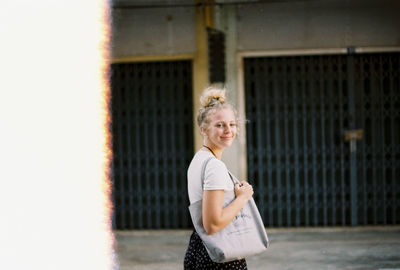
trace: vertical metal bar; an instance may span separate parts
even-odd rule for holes
[[[253,126],[255,122],[256,116],[254,112],[255,104],[256,97],[251,94],[256,91],[253,87],[254,76],[251,73],[251,68],[254,64],[255,58],[244,59],[245,81],[245,86],[246,92],[245,90],[246,104],[246,117],[251,121],[247,127],[246,125],[247,145],[247,153],[248,173],[247,171],[249,181],[255,181],[254,170],[254,157],[255,153],[254,144],[253,137],[254,139],[254,133]],[[264,211],[260,206],[260,213],[263,218]]]
[[[324,226],[327,226],[327,188],[326,181],[327,183],[326,170],[327,172],[326,163],[326,149],[325,140],[326,142],[325,135],[326,137],[325,130],[325,124],[326,120],[325,111],[325,91],[326,91],[324,83],[325,82],[324,69],[324,61],[325,57],[319,57],[319,69],[320,91],[320,98],[321,114],[320,112],[321,117],[320,121],[321,129],[321,159],[322,167],[320,170],[322,173],[322,198],[323,222],[322,220]],[[330,60],[330,58],[327,59]]]
[[[274,226],[274,219],[273,212],[274,214],[274,209],[278,209],[277,201],[273,199],[274,194],[273,181],[272,177],[273,173],[273,170],[276,170],[276,165],[274,168],[272,165],[272,158],[274,154],[272,148],[272,144],[271,131],[272,127],[271,118],[271,113],[269,113],[272,105],[272,97],[268,97],[266,101],[266,129],[265,127],[266,133],[266,139],[267,145],[266,143],[267,166],[267,172],[268,178],[267,176],[268,190],[268,218],[270,226]],[[269,75],[268,86],[266,89],[269,89],[268,94],[273,92],[273,89],[270,89],[269,86],[272,85],[273,75]],[[272,61],[267,61],[266,68],[274,64],[270,62]]]
[[[181,111],[181,118],[182,116],[181,125],[181,133],[186,135],[186,120],[185,122],[187,103],[188,103],[185,99],[185,93],[186,87],[187,77],[184,72],[186,70],[191,70],[188,64],[190,62],[184,61],[186,62],[180,62],[180,74],[182,79],[182,83],[180,85],[180,100],[181,104],[185,104],[186,106],[182,106]],[[185,202],[187,199],[186,185],[186,181],[181,181],[186,178],[186,173],[184,173],[186,168],[186,149],[185,145],[187,145],[186,140],[188,140],[188,136],[183,137],[181,143],[182,143],[181,150],[181,175],[180,179],[183,179],[180,181],[181,195],[181,204]],[[185,208],[185,211],[181,212],[181,223],[187,225],[188,216],[188,212]]]
[[[281,166],[282,168],[281,159],[281,151],[280,128],[279,124],[280,116],[279,107],[280,103],[279,96],[278,78],[278,74],[277,70],[278,62],[277,58],[273,58],[272,60],[274,64],[273,67],[273,75],[274,79],[273,88],[275,105],[274,106],[274,120],[275,124],[274,128],[275,136],[275,145],[274,150],[277,163],[276,170],[276,176],[277,184],[276,188],[277,198],[277,202],[278,226],[281,227],[282,225],[282,202],[281,179]]]
[[[141,137],[142,131],[144,132],[145,125],[145,121],[144,117],[140,117],[141,114],[145,115],[145,109],[143,106],[143,81],[143,76],[144,70],[143,64],[133,64],[135,76],[137,78],[137,82],[132,82],[132,87],[135,94],[135,100],[136,98],[135,107],[135,119],[137,123],[137,128],[135,131],[135,136],[136,152],[135,154],[137,163],[136,168],[136,176],[137,180],[135,189],[137,190],[137,201],[138,205],[136,206],[138,214],[137,227],[138,229],[144,228],[145,210],[145,203],[144,201],[146,197],[145,190],[145,184],[143,184],[144,177],[142,165],[144,164],[144,158],[142,154],[144,151],[143,146],[141,141]]]
[[[186,85],[190,85],[191,81],[191,62],[187,61],[181,61],[176,63],[177,72],[176,73],[178,78],[174,80],[171,86],[171,90],[178,90],[177,96],[179,104],[183,104],[181,105],[178,110],[179,119],[177,128],[179,128],[177,132],[181,134],[185,134],[185,124],[186,120],[191,123],[192,121],[192,114],[187,115],[186,111],[191,111],[191,102],[192,98],[190,93],[189,101],[185,100],[185,89]],[[178,157],[179,177],[177,180],[179,180],[178,187],[178,191],[179,195],[178,200],[178,205],[181,204],[187,200],[186,183],[186,168],[187,150],[189,153],[190,158],[192,154],[191,147],[188,148],[184,147],[189,136],[187,138],[177,137],[179,145]],[[180,224],[188,224],[188,213],[186,209],[182,209],[177,213],[180,217]],[[192,127],[190,124],[190,131],[193,131]]]
[[[150,140],[151,136],[151,119],[151,99],[143,101],[144,108],[146,108],[144,116],[144,152],[145,165],[144,170],[146,186],[146,190],[145,194],[146,200],[146,224],[147,228],[151,228],[153,226],[152,222],[152,218],[154,210],[153,205],[152,186],[152,182],[153,169],[150,162],[151,154],[149,146],[151,142]],[[151,96],[151,91],[154,91],[152,87],[151,80],[148,76],[150,75],[151,71],[150,63],[146,63],[144,66],[144,75],[145,81],[143,84],[145,91],[149,91],[149,96]]]
[[[378,56],[379,64],[379,70],[377,71],[379,80],[379,86],[378,93],[380,102],[380,106],[379,108],[380,112],[379,117],[380,115],[380,122],[381,126],[380,131],[380,149],[381,153],[380,158],[381,156],[380,165],[382,173],[380,178],[382,179],[381,183],[382,191],[382,213],[383,217],[382,221],[385,226],[387,223],[387,209],[386,186],[386,178],[385,145],[385,116],[384,112],[385,108],[384,107],[385,103],[384,98],[384,89],[383,78],[384,80],[383,65],[384,58],[383,54]]]
[[[248,167],[247,175],[248,179],[253,179],[252,171],[253,149],[252,145],[253,131],[251,127],[252,119],[254,118],[253,111],[253,96],[251,95],[252,91],[250,87],[251,85],[250,81],[254,80],[253,79],[249,71],[249,67],[252,59],[248,59],[244,58],[243,61],[244,75],[245,79],[244,82],[246,91],[244,92],[245,98],[245,104],[246,104],[245,108],[246,116],[249,120],[249,125],[246,125],[246,132],[247,140],[246,138],[247,147],[246,145],[247,151],[247,164],[248,162],[247,169]]]
[[[296,77],[297,71],[297,64],[300,58],[296,57],[297,58],[292,58],[292,65],[291,63],[292,71],[291,75],[292,87],[292,100],[293,112],[292,116],[293,122],[293,130],[292,128],[293,136],[293,144],[294,166],[295,196],[295,226],[300,226],[300,213],[301,209],[300,202],[300,192],[301,188],[299,182],[299,154],[300,148],[299,150],[298,134],[299,130],[298,129],[298,124],[299,118],[301,121],[301,115],[297,111],[297,105],[301,104],[301,100],[299,103],[298,93],[299,89],[298,88],[298,74]]]
[[[377,116],[376,107],[380,105],[377,102],[377,90],[374,85],[375,80],[375,76],[373,76],[372,62],[369,60],[369,72],[371,80],[370,81],[371,97],[373,101],[371,105],[371,147],[370,145],[372,160],[372,188],[371,192],[373,193],[373,199],[372,203],[373,211],[373,224],[376,225],[378,224],[377,192],[378,187],[377,184],[377,172],[376,141],[378,140],[376,137],[377,129],[379,128],[379,124],[377,120]]]
[[[119,193],[115,196],[118,196],[120,204],[119,205],[118,217],[119,215],[117,226],[120,228],[126,228],[125,214],[124,193],[123,177],[124,178],[123,162],[122,143],[122,121],[121,104],[122,106],[121,97],[121,92],[123,87],[122,76],[122,71],[121,65],[115,64],[114,65],[113,73],[116,79],[112,81],[115,82],[115,88],[113,92],[114,98],[113,102],[114,116],[113,114],[114,122],[113,124],[116,128],[117,132],[118,133],[114,135],[114,139],[117,143],[117,149],[114,149],[116,155],[115,158],[118,159],[118,167],[116,166],[117,173],[115,173],[116,179],[114,180],[119,182]]]
[[[363,141],[360,142],[358,147],[360,155],[358,155],[358,158],[361,158],[361,174],[360,181],[362,181],[362,221],[363,225],[368,225],[368,204],[367,195],[368,191],[367,186],[367,161],[366,163],[367,149],[366,151],[367,146],[364,138]],[[359,62],[360,70],[359,69],[360,77],[360,92],[361,97],[360,98],[361,102],[360,103],[360,121],[363,126],[365,134],[367,129],[367,123],[365,115],[366,114],[365,110],[366,110],[365,106],[368,101],[371,101],[366,97],[365,90],[365,75],[364,67],[362,59],[359,58]],[[363,136],[369,136],[369,134],[366,134]]]
[[[172,180],[175,169],[172,165],[173,161],[175,157],[174,149],[172,147],[171,142],[173,138],[172,134],[173,122],[175,118],[174,112],[174,108],[173,104],[174,100],[173,92],[171,88],[171,84],[173,80],[172,72],[169,65],[164,65],[163,70],[164,78],[162,79],[163,87],[163,91],[167,91],[170,93],[171,99],[166,101],[166,123],[163,124],[166,130],[166,135],[163,139],[166,147],[165,152],[166,156],[164,157],[166,169],[164,173],[165,177],[164,181],[164,196],[165,200],[164,203],[169,206],[164,211],[164,216],[169,228],[174,228],[175,224],[173,215],[172,215],[174,207],[176,207],[173,202],[173,198],[177,195],[173,192]]]
[[[123,116],[124,105],[124,101],[123,103],[125,92],[125,87],[124,82],[121,78],[123,87],[124,88],[118,89],[119,95],[118,106],[118,110],[119,130],[119,156],[120,160],[119,164],[120,180],[119,178],[121,190],[120,196],[121,194],[121,224],[122,228],[126,228],[127,226],[126,216],[129,210],[125,204],[126,200],[125,199],[126,192],[125,187],[125,175],[126,173],[124,169],[124,162],[125,158],[122,150],[124,146],[123,139],[124,139],[123,128],[122,128],[124,124],[122,114]],[[125,77],[124,65],[119,66],[119,73]]]
[[[350,197],[351,203],[350,201],[351,207],[351,225],[355,227],[358,223],[357,210],[357,168],[356,151],[350,151]],[[356,129],[355,122],[355,103],[354,105],[355,97],[354,89],[355,83],[354,78],[355,74],[354,67],[354,55],[349,55],[347,59],[348,69],[348,92],[349,114],[349,129]]]
[[[363,75],[363,88],[368,89],[364,96],[364,102],[368,103],[369,101],[368,107],[365,107],[365,138],[363,138],[364,142],[364,152],[366,160],[365,175],[366,173],[365,181],[366,197],[367,203],[366,208],[367,212],[365,218],[369,225],[371,222],[371,218],[373,214],[371,210],[373,208],[370,194],[372,193],[372,173],[373,168],[372,161],[372,143],[374,130],[372,129],[373,125],[373,115],[372,106],[374,106],[374,99],[372,86],[371,82],[373,79],[371,75],[368,65],[370,63],[366,63],[365,59],[362,59],[361,64],[362,68],[361,71]]]
[[[162,187],[160,197],[162,198],[162,202],[163,211],[162,209],[163,222],[166,229],[169,229],[171,225],[170,226],[169,210],[171,207],[169,204],[169,198],[168,173],[169,169],[168,164],[168,160],[170,156],[167,138],[169,131],[167,126],[170,121],[171,114],[170,109],[173,106],[167,106],[170,102],[171,95],[169,95],[160,99],[160,103],[161,117],[160,119],[161,123],[161,130],[159,131],[161,135],[161,150],[162,170]],[[163,65],[163,68],[160,68],[160,81],[159,83],[163,85],[162,91],[166,91],[169,92],[169,85],[167,82],[166,70]]]
[[[185,65],[185,61],[176,61],[175,64],[176,65],[178,78],[175,83],[177,91],[177,100],[180,105],[178,108],[179,117],[180,121],[178,121],[178,132],[181,134],[185,134],[184,123],[185,116],[184,83],[186,79],[184,76],[183,72]],[[186,197],[186,191],[184,178],[185,164],[185,140],[184,136],[178,136],[177,138],[179,139],[178,158],[179,166],[178,166],[180,174],[179,175],[179,182],[178,186],[179,188],[178,193],[179,199],[178,201],[180,205],[184,204]],[[186,221],[187,210],[182,211],[181,206],[179,209],[179,220],[178,227]]]
[[[192,65],[192,61],[187,60],[185,66],[181,69],[186,74],[183,92],[182,93],[184,94],[183,101],[186,106],[186,110],[184,114],[184,120],[186,124],[185,126],[186,132],[185,130],[186,146],[184,147],[185,153],[183,175],[182,177],[183,179],[185,194],[186,201],[188,201],[186,170],[192,157],[193,153],[193,115],[192,111],[193,105],[192,100],[193,102],[192,93],[192,76],[193,72]],[[190,217],[186,207],[185,208],[184,217],[185,221],[184,226],[187,227],[191,224]]]
[[[128,227],[133,229],[134,225],[135,204],[134,199],[135,194],[134,193],[133,183],[134,181],[132,164],[134,160],[133,153],[132,136],[133,131],[135,128],[135,121],[132,121],[131,118],[131,105],[134,104],[134,97],[132,97],[135,91],[135,89],[132,90],[128,85],[132,79],[132,75],[131,71],[133,67],[132,65],[124,64],[125,77],[124,86],[127,91],[124,102],[123,101],[126,118],[123,122],[126,126],[126,130],[127,132],[124,136],[127,142],[126,149],[126,156],[127,167],[125,168],[127,177],[128,186],[128,190],[125,190],[126,197],[130,198],[129,199],[128,203],[129,223]]]
[[[283,86],[281,90],[283,94],[283,99],[282,101],[284,108],[283,116],[284,120],[284,138],[285,150],[284,154],[285,158],[285,174],[286,196],[286,203],[285,201],[286,209],[286,220],[287,218],[286,225],[291,227],[291,190],[290,171],[291,173],[290,157],[291,153],[289,143],[289,130],[288,125],[289,117],[288,107],[289,103],[288,94],[287,92],[292,90],[288,86],[288,76],[287,71],[289,64],[287,58],[282,58],[282,70],[283,68],[282,76],[282,86]]]
[[[335,56],[329,65],[328,76],[327,75],[328,87],[329,116],[328,118],[329,126],[329,142],[330,160],[329,164],[330,170],[330,187],[331,201],[330,205],[332,210],[331,211],[331,225],[337,225],[336,217],[337,211],[336,192],[337,188],[336,179],[336,165],[337,163],[336,158],[337,148],[335,144],[335,131],[336,131],[334,123],[337,118],[337,113],[334,109],[335,104],[340,104],[338,98],[338,89],[333,87],[335,81],[339,84],[339,78],[338,74],[340,69],[339,66],[339,57]],[[337,73],[334,73],[334,64],[338,65],[336,66]]]
[[[398,177],[400,173],[400,160],[395,158],[395,154],[400,154],[400,149],[399,144],[400,137],[399,130],[400,122],[399,118],[394,117],[400,115],[400,110],[399,106],[395,106],[393,103],[392,126],[393,133],[392,140],[392,151],[394,152],[392,155],[392,169],[393,199],[393,224],[400,224],[400,219],[398,215],[397,209],[400,209],[400,201],[397,196],[400,192],[400,186],[398,183]],[[400,97],[399,88],[397,88],[396,94],[394,85],[393,78],[397,78],[397,87],[399,87],[400,83],[400,54],[396,54],[395,57],[391,58],[392,64],[392,70],[393,74],[392,79],[392,95],[398,99],[399,101]],[[394,59],[397,63],[397,67],[393,65]],[[395,136],[395,130],[398,133]]]
[[[131,192],[132,181],[133,181],[131,173],[129,170],[131,164],[130,163],[132,160],[129,151],[125,151],[123,161],[123,179],[124,199],[124,203],[126,207],[125,215],[126,225],[129,229],[132,225],[133,217],[133,212],[130,207],[131,203],[133,204],[133,195]],[[124,140],[124,144],[122,145],[123,149],[129,149],[130,145],[130,140],[129,136],[130,132],[130,124],[128,121],[130,92],[128,87],[126,87],[129,81],[129,65],[123,65],[122,68],[124,75],[123,83],[124,87],[124,94],[121,101],[122,117],[121,121],[122,125],[122,139]]]
[[[313,225],[316,226],[318,225],[318,200],[317,167],[317,163],[316,156],[318,150],[316,144],[317,139],[316,132],[317,127],[316,126],[316,114],[317,114],[314,100],[316,100],[317,95],[317,91],[315,88],[316,81],[312,77],[312,72],[308,72],[308,77],[311,97],[309,98],[311,113],[310,111],[311,123],[311,146],[312,168],[312,194],[313,200],[312,204],[313,216]],[[310,69],[315,72],[315,63],[318,57],[312,57],[310,61]]]
[[[339,105],[340,133],[341,136],[340,141],[340,161],[341,179],[340,187],[341,195],[341,202],[342,226],[346,226],[346,198],[345,181],[346,175],[345,170],[346,166],[345,159],[345,152],[343,140],[344,128],[343,129],[344,121],[344,114],[343,109],[344,105],[343,88],[343,77],[346,77],[347,74],[342,74],[341,69],[342,71],[342,62],[340,57],[339,60]]]
[[[331,200],[330,204],[331,210],[331,225],[336,225],[336,173],[336,158],[335,160],[336,152],[336,147],[334,139],[334,133],[335,129],[334,127],[334,123],[337,117],[334,111],[334,104],[338,103],[337,96],[337,91],[339,90],[334,88],[334,81],[338,79],[338,74],[333,73],[334,68],[334,64],[338,65],[338,58],[336,55],[328,65],[328,70],[326,79],[328,83],[328,96],[327,101],[329,105],[329,116],[327,120],[329,124],[329,150],[330,158],[329,162],[330,180],[330,188]],[[339,68],[336,69],[339,70]]]
[[[176,136],[179,136],[179,134],[176,134],[177,119],[177,115],[174,115],[174,116],[171,122],[170,130],[171,134],[170,141],[170,148],[173,152],[171,153],[173,157],[171,167],[173,168],[172,173],[171,185],[172,185],[172,218],[172,223],[174,228],[177,228],[178,224],[177,219],[178,221],[178,207],[179,209],[177,191],[178,193],[177,185],[177,181],[176,181],[178,176],[177,171],[177,150],[176,152],[177,147],[175,142]],[[174,75],[175,75],[174,70],[170,67],[171,80],[172,79],[176,79]]]
[[[156,62],[151,65],[151,72],[149,78],[152,89],[150,99],[151,105],[151,109],[150,114],[152,125],[152,131],[150,135],[151,139],[151,143],[148,147],[150,148],[150,157],[152,161],[153,181],[153,189],[151,192],[153,196],[154,200],[152,205],[154,208],[153,214],[154,216],[154,223],[153,228],[161,228],[160,214],[161,215],[160,211],[161,207],[160,202],[160,195],[159,180],[160,170],[158,161],[159,157],[158,152],[158,138],[159,134],[158,127],[158,123],[157,110],[160,106],[159,102],[159,98],[161,93],[158,90],[157,85],[158,79],[156,75],[161,69],[161,64]]]
[[[307,100],[306,97],[307,86],[306,81],[306,67],[307,61],[306,63],[305,57],[301,57],[301,81],[302,101],[303,105],[302,107],[302,111],[303,145],[303,158],[304,188],[304,200],[305,222],[305,226],[309,226],[309,207],[308,194],[309,196],[308,187],[308,156],[307,133],[307,119],[308,113],[306,109]]]
[[[255,74],[255,78],[254,82],[256,90],[255,92],[256,94],[255,100],[259,102],[255,106],[256,110],[257,142],[256,156],[257,154],[257,166],[253,170],[257,170],[258,180],[257,191],[259,195],[258,203],[263,213],[265,208],[264,201],[265,196],[264,185],[264,177],[265,165],[263,163],[265,152],[263,140],[264,136],[263,130],[264,130],[263,122],[264,116],[267,113],[263,110],[265,107],[263,103],[265,95],[266,95],[264,86],[259,84],[264,84],[264,80],[268,80],[270,77],[265,72],[265,62],[260,59],[256,61],[257,65],[254,65]]]
[[[177,78],[176,82],[180,82],[179,84],[177,83],[174,84],[174,88],[176,89],[176,100],[177,104],[180,104],[177,109],[178,118],[179,120],[177,124],[177,132],[180,134],[184,134],[184,120],[183,122],[184,116],[184,108],[182,94],[183,96],[183,86],[184,78],[182,72],[182,61],[177,61],[173,64],[176,70]],[[184,170],[184,147],[182,147],[184,144],[184,136],[177,136],[177,146],[179,146],[177,150],[177,159],[179,175],[177,183],[178,194],[177,192],[178,200],[178,205],[182,205],[184,202],[185,193],[183,188],[182,173]],[[179,223],[177,224],[178,228],[183,221],[184,214],[179,207],[178,215],[179,219],[178,218]]]
[[[399,108],[395,108],[394,99],[396,96],[394,85],[395,72],[398,72],[397,77],[399,81],[399,77],[400,73],[395,67],[395,60],[399,61],[400,53],[389,58],[390,68],[389,67],[390,81],[390,106],[391,110],[390,114],[391,120],[391,163],[391,184],[392,198],[391,202],[392,206],[391,211],[392,220],[392,224],[395,225],[397,221],[396,215],[397,211],[396,210],[398,206],[397,194],[396,179],[396,168],[398,168],[398,161],[395,157],[396,152],[399,151],[396,147],[396,140],[398,140],[399,136],[396,136],[395,130],[399,131],[399,126],[395,124],[395,115],[399,113],[396,109],[399,110]]]
[[[175,190],[174,195],[175,208],[173,213],[176,218],[174,220],[174,227],[177,228],[179,223],[178,223],[180,216],[180,212],[178,211],[180,202],[180,196],[179,191],[180,192],[179,184],[180,174],[179,170],[180,166],[180,144],[179,140],[180,136],[177,134],[180,134],[180,126],[181,120],[180,122],[181,116],[180,109],[175,108],[174,112],[175,116],[175,122],[173,127],[175,135],[173,138],[175,145],[175,157],[174,159],[176,175],[173,180],[173,185]],[[172,62],[169,66],[172,71],[174,77],[174,81],[181,81],[177,65],[177,62]],[[180,104],[179,101],[179,90],[176,84],[172,82],[171,84],[171,88],[174,98],[174,103]]]

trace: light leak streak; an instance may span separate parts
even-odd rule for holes
[[[1,3],[0,15],[0,127],[0,269],[58,270],[66,269],[99,270],[117,269],[111,221],[112,210],[110,173],[111,147],[111,136],[109,131],[110,115],[108,111],[110,90],[108,81],[110,24],[109,5],[106,0],[47,0],[37,1],[6,0]]]

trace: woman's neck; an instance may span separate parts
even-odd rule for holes
[[[202,147],[203,147],[204,150],[208,151],[212,154],[217,158],[220,159],[222,158],[222,150],[221,150],[217,148],[213,148],[212,146],[208,146],[205,142]]]

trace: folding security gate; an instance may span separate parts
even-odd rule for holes
[[[400,224],[400,53],[383,53],[381,54],[366,54],[249,58],[244,58],[245,76],[246,118],[250,121],[247,128],[248,177],[255,184],[256,198],[266,226],[318,226],[388,224]],[[347,131],[362,130],[362,139],[356,131],[352,144],[344,139]]]
[[[114,227],[118,229],[165,228],[180,228],[189,226],[186,171],[193,154],[192,83],[192,66],[191,61],[170,61],[166,62],[132,63],[113,64],[111,67],[112,101],[113,169],[113,194],[115,211]]]

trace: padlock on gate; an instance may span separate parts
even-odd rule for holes
[[[361,140],[363,136],[363,130],[361,129],[353,129],[355,130],[351,130],[345,131],[345,140],[346,142],[350,142],[350,152],[352,153],[356,152],[356,142],[357,140]]]

